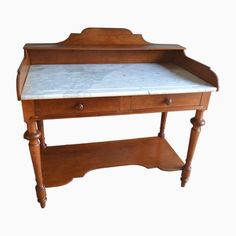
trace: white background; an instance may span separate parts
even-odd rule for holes
[[[0,201],[0,235],[125,235],[236,235],[236,230],[234,225],[236,212],[235,199],[235,150],[235,116],[232,111],[235,107],[235,25],[236,19],[234,1],[206,1],[201,0],[195,1],[153,1],[149,0],[141,1],[107,1],[103,0],[95,1],[86,0],[78,1],[16,1],[8,0],[0,3],[0,17],[1,87],[0,98],[1,104]],[[26,128],[22,117],[21,104],[16,100],[15,81],[17,69],[23,57],[23,45],[27,42],[57,42],[65,39],[72,32],[80,32],[83,28],[92,27],[120,27],[129,28],[134,33],[141,33],[147,41],[162,43],[176,43],[185,46],[187,55],[210,66],[218,75],[220,82],[220,92],[212,95],[209,108],[205,115],[206,124],[203,128],[195,155],[192,174],[189,182],[185,188],[180,188],[180,172],[163,172],[157,169],[148,170],[142,167],[134,166],[103,169],[90,172],[83,178],[77,179],[64,187],[47,189],[48,200],[46,208],[42,210],[36,201],[34,176],[27,143],[22,136]],[[63,120],[46,122],[47,144],[71,143],[136,137],[153,136],[157,134],[159,125],[159,114],[149,114],[147,115]],[[189,120],[195,112],[169,113],[166,134],[167,138],[181,156],[185,159],[188,137],[191,126]]]

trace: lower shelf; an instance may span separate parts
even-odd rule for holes
[[[88,171],[100,168],[128,165],[140,165],[149,168],[158,168],[167,171],[181,170],[184,164],[183,162],[164,138],[154,137],[149,138],[142,138],[126,140],[113,141],[93,143],[57,146],[50,146],[41,151],[43,176],[44,178],[44,183],[46,187],[51,187],[63,185],[69,182],[76,177],[81,177]]]

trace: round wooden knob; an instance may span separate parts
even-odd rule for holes
[[[171,105],[173,101],[171,98],[166,98],[164,102],[165,102],[166,105]]]
[[[83,104],[77,104],[75,107],[76,110],[81,111],[85,108],[84,107]]]

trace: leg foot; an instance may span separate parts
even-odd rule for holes
[[[181,179],[181,187],[185,187],[186,184],[190,176],[191,171],[191,167],[188,168],[187,166],[186,169],[184,165],[182,172]]]
[[[47,197],[46,196],[46,190],[44,186],[35,185],[37,186],[35,187],[38,201],[40,203],[41,207],[41,208],[45,208],[46,204]]]

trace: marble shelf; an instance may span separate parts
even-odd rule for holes
[[[163,63],[159,64],[155,63],[134,63],[132,64],[68,64],[46,65],[31,65],[25,83],[22,94],[22,100],[41,99],[77,98],[82,97],[101,97],[139,95],[146,95],[180,93],[207,92],[212,92],[218,89],[182,68],[174,64]]]

